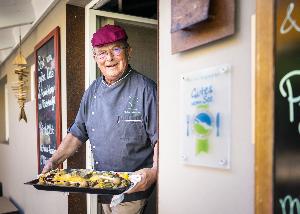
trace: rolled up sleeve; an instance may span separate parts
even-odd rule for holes
[[[87,98],[87,93],[86,91],[81,101],[79,109],[77,115],[73,124],[68,128],[67,132],[70,133],[77,138],[83,143],[84,143],[89,139],[86,127],[86,122]]]

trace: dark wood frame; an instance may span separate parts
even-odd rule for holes
[[[38,118],[39,113],[38,108],[38,77],[37,73],[38,71],[37,54],[38,50],[44,46],[51,38],[54,38],[54,47],[55,69],[55,92],[56,114],[56,147],[57,149],[61,142],[61,102],[60,69],[60,29],[58,26],[54,29],[44,38],[36,45],[34,49],[35,69],[35,79],[36,101],[36,114],[37,140],[37,144],[38,166],[38,172],[39,172],[43,169],[40,169],[40,140]]]
[[[255,97],[255,172],[255,214],[269,214],[273,213],[273,165],[274,167],[273,159],[274,137],[274,67],[275,63],[274,54],[274,44],[275,34],[274,27],[275,5],[275,0],[257,0],[256,3],[256,75],[255,86],[256,90]]]

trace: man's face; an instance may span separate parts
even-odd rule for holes
[[[100,47],[95,47],[94,50],[94,58],[98,66],[105,78],[105,81],[109,84],[111,84],[117,81],[123,74],[125,72],[128,65],[128,58],[129,54],[131,51],[131,49],[127,47],[121,42],[116,42]]]

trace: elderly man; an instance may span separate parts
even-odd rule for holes
[[[55,153],[47,163],[43,170],[43,173],[55,168],[75,152],[81,145],[89,139],[91,143],[95,170],[106,171],[121,171],[134,172],[141,175],[141,180],[125,197],[122,203],[112,208],[108,205],[103,204],[104,213],[141,213],[148,197],[152,190],[157,177],[157,142],[158,138],[157,129],[157,117],[156,84],[151,80],[131,68],[128,63],[132,50],[127,41],[127,36],[125,31],[121,27],[114,25],[106,25],[98,30],[93,36],[92,41],[94,59],[103,75],[93,82],[89,88],[84,93],[77,116],[74,122],[68,130],[68,133]],[[99,196],[101,201],[107,201],[107,197]]]

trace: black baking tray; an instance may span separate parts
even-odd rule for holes
[[[25,183],[23,184],[32,185],[37,189],[39,190],[52,191],[66,192],[79,193],[85,193],[103,195],[116,195],[120,194],[124,192],[128,189],[130,185],[127,187],[112,189],[93,188],[83,187],[74,187],[66,186],[50,185],[46,185],[38,184],[39,179],[35,179],[33,180]]]

